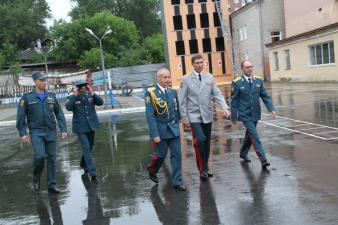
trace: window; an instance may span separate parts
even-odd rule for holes
[[[192,29],[196,28],[195,14],[188,14],[187,17],[187,25],[188,29]]]
[[[289,49],[285,49],[284,51],[285,59],[285,68],[286,70],[290,70],[291,69],[290,60],[290,53]]]
[[[220,27],[221,25],[219,17],[217,12],[214,12],[213,15],[214,23],[214,27]]]
[[[213,51],[211,49],[211,39],[209,38],[204,38],[206,39],[202,39],[203,48],[203,52],[205,53]]]
[[[279,69],[279,65],[278,52],[273,52],[275,67],[275,69],[273,70],[278,71]]]
[[[242,27],[243,31],[243,39],[246,40],[247,38],[247,36],[246,25]]]
[[[197,2],[202,3],[207,2],[207,0],[200,0]]]
[[[185,0],[186,5],[187,4],[191,4],[194,3],[194,0]]]
[[[199,52],[198,49],[198,42],[195,38],[194,40],[189,40],[190,54],[197,54]]]
[[[209,26],[209,22],[208,13],[201,13],[200,15],[200,19],[201,27],[204,28],[208,28]]]
[[[171,0],[172,5],[175,5],[180,4],[180,0]]]
[[[239,29],[239,37],[240,41],[248,39],[247,38],[246,24],[245,26],[241,26]]]
[[[176,41],[176,54],[179,55],[185,55],[185,48],[184,41]]]
[[[221,52],[225,51],[225,46],[224,39],[223,37],[219,37],[215,39],[216,43],[216,51]]]
[[[173,18],[174,26],[174,30],[182,30],[183,28],[182,21],[182,17],[180,16],[174,16]]]
[[[334,42],[332,41],[330,42],[328,42],[315,45],[309,47],[310,57],[310,65],[317,65],[330,64],[335,63],[334,48]]]
[[[278,41],[282,39],[281,32],[279,31],[275,31],[277,32],[271,32],[270,35],[270,39],[271,43]]]

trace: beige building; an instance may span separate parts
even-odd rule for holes
[[[336,64],[336,61],[338,57],[338,22],[315,30],[290,37],[275,43],[268,44],[271,70],[272,75],[271,78],[272,81],[286,80],[295,81],[338,81],[338,68]]]
[[[286,37],[290,37],[298,34],[303,33],[322,27],[338,22],[338,1],[336,0],[284,0],[285,17],[286,29]]]
[[[220,23],[216,9],[215,4],[213,0],[161,0],[162,12],[162,25],[165,35],[166,61],[173,77],[173,86],[178,88],[184,75],[192,71],[191,61],[191,57],[196,54],[203,54],[205,61],[205,71],[213,74],[215,79],[218,84],[229,83],[233,78],[232,66],[230,58],[231,54],[225,45],[226,41],[223,37]],[[221,0],[224,17],[229,25],[228,14],[228,0]]]
[[[288,80],[291,81],[338,81],[338,69],[336,62],[338,55],[338,0],[300,0],[296,1],[290,0],[284,0],[286,38],[282,40],[265,45],[269,50],[269,54],[271,77],[272,81]]]

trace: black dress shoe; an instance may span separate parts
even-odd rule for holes
[[[34,178],[33,183],[34,190],[38,192],[40,189],[40,179],[36,178]]]
[[[187,190],[185,186],[183,185],[175,185],[174,188],[178,191],[186,191]]]
[[[208,180],[209,177],[207,172],[203,172],[200,174],[200,178],[203,182],[204,181]]]
[[[56,194],[60,193],[60,190],[59,190],[55,188],[49,188],[48,191],[50,193]]]
[[[209,178],[213,177],[214,176],[213,173],[207,172],[209,173],[207,173]]]
[[[147,169],[149,173],[149,177],[154,183],[158,184],[158,179],[156,175],[152,172],[151,171],[149,166],[148,165]]]
[[[270,163],[266,160],[264,161],[262,161],[262,167],[263,169],[267,169],[268,166],[270,166]]]
[[[249,163],[252,161],[246,156],[244,157],[240,156],[241,160],[242,158],[244,162]]]
[[[91,175],[90,178],[91,182],[97,182],[97,176],[95,175]]]

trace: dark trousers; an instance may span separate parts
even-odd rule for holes
[[[240,153],[240,157],[247,157],[249,151],[251,146],[252,145],[256,153],[260,160],[261,161],[265,161],[266,159],[265,153],[257,132],[256,128],[258,121],[243,121],[244,126],[246,127],[246,131],[243,143],[241,149]]]
[[[39,134],[31,133],[31,140],[33,148],[33,175],[35,179],[40,179],[42,173],[44,168],[46,157],[47,159],[47,182],[48,188],[54,188],[56,184],[56,169],[55,165],[56,157],[56,140],[49,139],[46,134]]]
[[[161,139],[161,141],[155,145],[155,153],[152,159],[150,165],[150,171],[156,175],[163,163],[167,154],[168,150],[169,147],[170,151],[170,161],[172,169],[172,182],[174,186],[183,184],[182,183],[181,172],[181,146],[180,137],[174,137],[176,138],[168,139]]]
[[[86,170],[88,170],[91,175],[95,175],[96,169],[94,162],[92,158],[92,151],[94,144],[95,132],[93,131],[85,133],[79,133],[77,134],[79,138],[81,144],[82,150],[82,155],[80,163],[80,167]]]
[[[212,123],[206,123],[208,124],[200,123],[190,123],[193,137],[193,142],[195,150],[196,156],[197,167],[200,172],[200,173],[209,171],[208,162],[210,153],[210,149],[211,133]]]

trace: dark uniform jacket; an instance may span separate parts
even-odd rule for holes
[[[168,88],[168,94],[163,93],[161,89],[156,85],[155,89],[147,91],[145,95],[146,114],[149,127],[150,138],[160,137],[162,139],[169,139],[177,137],[180,135],[179,128],[180,113],[179,108],[178,98],[176,90]]]
[[[232,91],[231,98],[232,96],[231,109],[232,121],[257,121],[261,119],[261,114],[260,99],[261,97],[265,105],[269,112],[275,111],[271,99],[268,94],[264,86],[263,80],[259,77],[255,76],[252,76],[252,83],[251,87],[247,80],[242,76],[235,79],[232,83]]]
[[[35,89],[32,91],[24,94],[20,100],[18,107],[17,114],[17,122],[16,126],[19,132],[20,137],[27,135],[27,126],[28,126],[30,133],[48,133],[56,131],[56,119],[61,132],[67,132],[66,125],[66,121],[62,109],[59,104],[54,93],[52,93],[45,91],[45,98],[42,102],[37,94]]]
[[[95,94],[87,94],[83,96],[77,95],[70,95],[67,97],[66,108],[69,111],[73,111],[72,129],[74,133],[86,133],[91,131],[95,131],[99,126],[99,122],[95,108],[95,105],[99,106],[103,105],[103,99]]]

